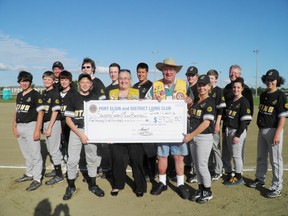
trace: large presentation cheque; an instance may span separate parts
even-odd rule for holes
[[[184,139],[182,133],[187,133],[187,104],[183,101],[174,101],[170,100],[158,102],[157,100],[144,100],[140,101],[132,100],[103,101],[95,100],[84,103],[85,123],[85,133],[88,137],[90,143],[157,143],[180,142]]]

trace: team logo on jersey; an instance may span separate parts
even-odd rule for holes
[[[42,99],[38,99],[38,103],[41,104],[42,104],[43,100],[42,102]]]
[[[202,113],[202,110],[197,110],[196,115],[198,117],[200,117]]]
[[[181,92],[180,92],[176,94],[176,98],[177,100],[182,99],[184,99],[184,94]]]
[[[101,93],[104,94],[104,90],[102,89],[101,88]]]
[[[240,108],[240,102],[236,107],[237,109]]]
[[[288,109],[288,103],[286,103],[285,106],[286,109]]]
[[[31,102],[31,98],[30,96],[27,100],[27,102]]]
[[[51,103],[51,99],[50,97],[47,101],[47,103]]]
[[[216,98],[216,93],[215,93],[211,96],[214,98]]]
[[[213,112],[211,111],[213,110],[211,106],[209,106],[208,108],[207,106],[207,111],[209,112]]]
[[[56,99],[55,102],[57,104],[59,104],[60,103],[58,99]]]
[[[95,113],[98,109],[96,105],[95,104],[91,104],[89,107],[89,110],[91,113]]]
[[[247,110],[247,114],[250,114],[251,112],[249,108]]]
[[[277,100],[276,100],[271,103],[274,105],[278,104],[277,103]]]
[[[223,101],[225,101],[225,99],[223,95],[221,99]]]
[[[204,108],[206,105],[206,103],[204,103],[199,106],[202,108]]]

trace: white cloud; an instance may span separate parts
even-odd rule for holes
[[[64,64],[65,68],[69,68],[70,72],[80,73],[80,67],[82,59],[81,60],[69,58],[67,56],[67,51],[54,48],[38,47],[30,44],[20,39],[14,38],[6,34],[0,32],[0,67],[0,71],[18,71],[22,70],[33,71],[44,71],[50,69],[53,63],[58,60]],[[97,66],[96,73],[109,73],[109,68],[102,66]]]
[[[70,63],[74,61],[73,59],[68,59],[66,56],[67,53],[63,50],[52,48],[43,48],[31,45],[22,40],[15,38],[13,38],[6,34],[0,33],[0,47],[1,51],[0,53],[0,57],[2,64],[7,65],[3,68],[7,68],[10,70],[14,70],[14,69],[18,70],[18,68],[22,68],[22,66],[30,66],[38,68],[42,66],[48,65],[53,63],[54,61],[59,60]]]

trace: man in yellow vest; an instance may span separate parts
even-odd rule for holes
[[[157,101],[166,100],[185,100],[188,104],[192,103],[192,99],[186,96],[187,90],[187,85],[185,81],[176,78],[176,74],[181,70],[182,66],[177,65],[175,60],[171,58],[165,58],[164,61],[156,64],[156,68],[162,72],[163,78],[153,83],[152,87],[150,88],[145,97],[146,99],[159,100]],[[184,156],[188,154],[187,144],[183,143],[159,143],[157,148],[158,162],[159,182],[156,186],[152,188],[151,193],[153,195],[160,195],[163,191],[167,190],[166,177],[166,172],[168,165],[168,157],[170,153],[173,157],[175,162],[175,166],[177,178],[177,191],[180,197],[184,199],[189,199],[189,193],[186,188],[184,184]]]

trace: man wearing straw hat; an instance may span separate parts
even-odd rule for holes
[[[164,61],[156,64],[156,68],[162,72],[163,78],[153,83],[152,87],[150,88],[145,97],[146,99],[159,100],[157,101],[166,100],[184,100],[188,103],[192,103],[192,99],[186,96],[187,89],[187,85],[185,81],[176,78],[176,74],[181,70],[182,66],[176,64],[175,60],[171,58],[165,58]],[[158,161],[159,183],[151,189],[151,195],[160,195],[163,191],[167,190],[166,179],[166,172],[168,164],[168,157],[170,153],[173,157],[175,162],[175,166],[177,177],[177,191],[180,197],[184,199],[189,199],[189,194],[184,184],[184,156],[188,154],[187,144],[183,143],[160,143],[157,148]]]

